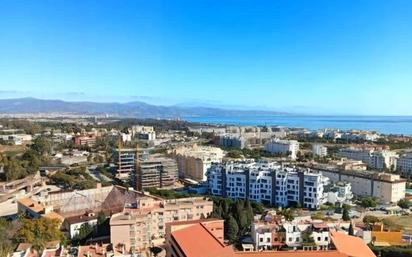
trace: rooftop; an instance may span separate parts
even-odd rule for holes
[[[351,236],[338,232],[331,232],[331,239],[333,243],[338,251],[352,257],[376,257],[374,253],[371,251],[369,247],[367,247],[362,239],[357,237]]]

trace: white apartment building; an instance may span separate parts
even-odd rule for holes
[[[322,174],[327,177],[333,182],[345,181],[351,184],[351,189],[354,194],[362,196],[372,196],[380,199],[384,203],[395,203],[405,197],[406,181],[405,179],[401,179],[399,175],[384,173],[378,173],[370,171],[355,171],[357,172],[329,169],[322,169]]]
[[[315,209],[319,208],[321,204],[325,202],[326,198],[323,189],[327,179],[320,173],[316,173],[312,172],[307,169],[288,168],[283,168],[275,162],[251,162],[241,162],[222,164],[213,164],[208,171],[208,180],[209,190],[211,194],[238,199],[247,199],[267,204],[286,207],[292,205],[298,205],[306,208]]]
[[[395,152],[386,150],[362,149],[364,148],[346,148],[341,150],[335,155],[339,158],[346,158],[355,160],[359,160],[365,163],[371,168],[380,170],[387,169],[391,169],[395,170],[398,156]]]
[[[296,159],[297,153],[299,150],[299,142],[295,140],[287,140],[273,139],[265,144],[265,150],[271,153],[278,154],[288,154],[292,159]]]
[[[324,157],[327,156],[327,147],[324,146],[320,144],[313,144],[312,146],[312,150],[313,154],[320,157]]]
[[[331,188],[327,194],[327,202],[332,204],[335,205],[338,203],[340,205],[347,204],[351,204],[351,201],[353,197],[351,184],[347,182],[345,182],[339,181],[331,186]]]
[[[385,169],[396,170],[397,160],[398,156],[395,152],[386,150],[382,150],[384,151],[377,152],[373,152],[369,160],[368,166],[375,169],[381,170]]]
[[[411,174],[412,170],[412,154],[408,154],[400,157],[397,161],[397,170],[401,172],[400,173],[406,176],[408,176]]]
[[[198,181],[207,181],[206,173],[208,168],[214,163],[220,163],[224,156],[224,152],[221,148],[195,145],[189,147],[184,146],[178,148],[173,151],[173,155],[174,155],[178,164],[179,177],[184,178],[189,178]]]
[[[369,163],[369,161],[371,154],[374,151],[370,149],[366,149],[356,148],[351,147],[349,148],[340,149],[336,154],[336,157],[339,158],[345,158],[355,160],[359,160],[367,164]]]

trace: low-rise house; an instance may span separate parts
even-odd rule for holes
[[[178,227],[167,232],[167,238],[166,249],[167,257],[256,257],[311,257],[315,256],[320,257],[377,257],[361,239],[338,232],[332,232],[329,239],[331,244],[330,249],[326,250],[312,251],[292,250],[294,251],[237,251],[231,246],[217,239],[212,231],[207,226],[203,225],[203,221],[198,221]],[[169,226],[174,227],[173,222]]]
[[[76,216],[69,217],[64,220],[63,225],[64,229],[68,232],[69,238],[73,239],[79,232],[79,231],[83,224],[88,224],[92,227],[96,226],[98,221],[97,215],[95,213],[91,212],[86,212],[86,213]]]

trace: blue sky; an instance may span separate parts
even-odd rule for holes
[[[241,108],[254,108],[314,114],[345,114],[412,115],[412,1],[361,0],[287,1],[278,0],[230,1],[162,1],[150,0],[114,1],[66,0],[34,1],[0,0],[0,98],[28,96],[71,100],[115,101],[122,102],[139,100],[151,103],[164,104],[211,105]]]

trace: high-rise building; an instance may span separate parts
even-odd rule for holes
[[[175,160],[170,158],[155,156],[150,156],[148,160],[143,160],[137,165],[136,180],[136,186],[137,190],[143,190],[147,188],[162,188],[172,186],[174,185],[178,178],[178,169],[177,164]]]
[[[124,148],[118,147],[120,148],[115,149],[113,157],[114,161],[116,165],[116,178],[123,180],[127,180],[132,179],[135,173],[136,169],[136,167],[137,149],[130,149]]]
[[[293,159],[296,159],[297,155],[297,153],[299,150],[299,142],[295,140],[287,140],[273,139],[265,144],[265,150],[271,153],[276,154],[280,154],[287,155]]]
[[[210,167],[208,171],[208,181],[210,193],[216,195],[238,199],[246,199],[276,206],[301,206],[305,208],[316,209],[320,207],[320,205],[326,201],[326,197],[324,193],[324,185],[328,183],[328,179],[321,174],[307,169],[293,168],[288,167],[284,168],[277,164],[272,162],[233,162],[225,164],[215,164]]]

